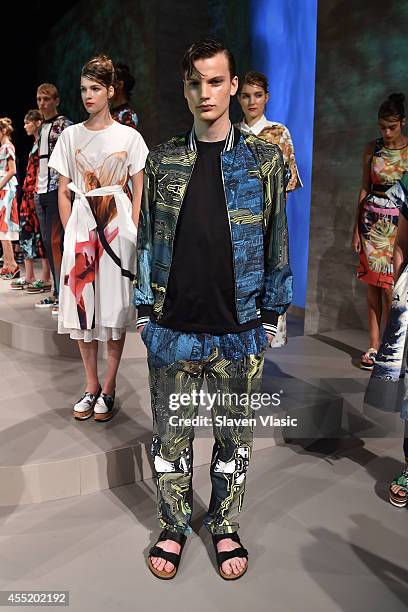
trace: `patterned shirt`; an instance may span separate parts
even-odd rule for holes
[[[136,112],[132,109],[128,103],[123,104],[118,106],[111,111],[111,115],[114,120],[122,124],[126,125],[135,129],[137,129],[139,122]]]
[[[272,122],[266,119],[264,114],[252,127],[248,126],[244,120],[237,127],[244,133],[249,134],[251,133],[263,140],[279,146],[282,152],[285,164],[286,184],[286,191],[292,191],[303,186],[300,177],[296,162],[293,143],[289,130],[285,125],[277,122]]]

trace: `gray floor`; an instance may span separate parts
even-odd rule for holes
[[[404,611],[408,601],[408,577],[406,547],[406,510],[393,509],[386,500],[386,479],[400,466],[400,450],[395,441],[356,441],[334,452],[305,451],[299,446],[280,446],[255,453],[248,481],[245,509],[241,521],[241,534],[250,551],[250,570],[238,583],[225,583],[216,575],[209,538],[199,523],[209,496],[208,468],[198,467],[194,476],[195,496],[195,530],[186,547],[178,576],[169,583],[160,582],[149,574],[143,557],[157,530],[154,518],[154,488],[152,480],[95,494],[36,505],[0,509],[0,589],[70,590],[70,609],[75,611],[146,610],[164,609],[169,611],[248,610],[347,612]]]

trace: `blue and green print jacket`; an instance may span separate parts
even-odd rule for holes
[[[284,166],[281,152],[278,146],[266,142],[253,135],[244,135],[231,126],[221,158],[221,168],[231,235],[235,284],[235,301],[238,323],[242,324],[260,318],[267,332],[275,333],[278,316],[286,311],[292,299],[292,273],[289,265],[287,224],[285,206]],[[134,303],[138,310],[138,326],[144,324],[151,318],[160,323],[170,270],[177,223],[185,195],[197,156],[196,138],[193,128],[187,135],[177,136],[153,149],[147,157],[137,242],[137,275],[134,288]]]

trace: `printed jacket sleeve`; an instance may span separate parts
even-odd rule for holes
[[[279,149],[275,145],[274,152],[262,164],[262,168],[264,191],[264,215],[263,219],[264,241],[264,285],[261,295],[261,313],[262,321],[266,331],[272,334],[276,334],[278,316],[284,314],[290,305],[293,293],[292,284],[292,274],[289,264],[288,233],[285,204],[284,167],[282,155]]]
[[[141,205],[138,228],[137,243],[137,275],[134,284],[134,289],[133,302],[138,311],[137,327],[144,325],[149,319],[153,308],[154,298],[151,286],[152,239],[154,220],[155,180],[151,155],[149,154],[146,160],[146,165],[144,169],[144,182]]]

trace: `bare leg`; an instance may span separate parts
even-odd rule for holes
[[[46,258],[42,258],[41,261],[42,265],[41,276],[41,280],[45,282],[49,282],[50,280],[50,268],[48,260]]]
[[[78,340],[79,347],[86,374],[86,391],[96,395],[100,387],[98,378],[97,365],[98,341],[94,340],[91,342],[85,342],[82,340]]]
[[[368,285],[368,297],[367,301],[368,305],[368,319],[370,342],[370,346],[377,350],[379,348],[380,338],[380,328],[382,312],[382,290],[380,287],[376,287],[372,285]]]
[[[10,271],[14,271],[18,267],[15,259],[11,241],[7,240],[2,240],[3,253],[4,257],[4,267],[8,268]]]
[[[25,262],[25,278],[27,282],[31,283],[31,282],[35,281],[35,278],[33,261],[34,260],[26,258],[24,264]]]
[[[103,386],[102,391],[107,394],[112,395],[115,390],[116,384],[116,378],[123,350],[126,335],[124,332],[120,340],[109,340],[107,343],[108,356],[107,363],[107,369]]]
[[[390,313],[392,301],[392,289],[390,288],[385,288],[382,290],[383,298],[383,329],[387,325]]]

